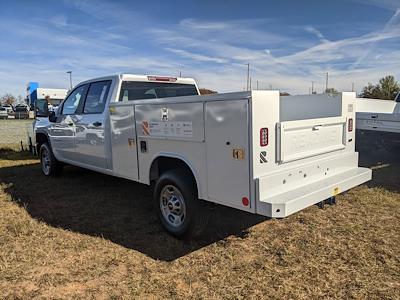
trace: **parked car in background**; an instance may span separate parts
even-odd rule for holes
[[[25,105],[17,105],[14,109],[13,114],[16,120],[17,119],[28,119],[29,117],[29,107]]]
[[[8,112],[6,108],[2,107],[0,107],[0,119],[7,119],[8,117]]]
[[[8,114],[12,112],[13,111],[13,107],[11,105],[7,104],[6,104],[1,107],[5,108]]]

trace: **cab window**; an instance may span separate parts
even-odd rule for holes
[[[83,114],[90,114],[103,113],[104,109],[107,99],[108,93],[110,88],[111,82],[110,80],[106,81],[103,81],[91,83],[87,94],[83,110]]]
[[[121,87],[119,101],[127,101],[145,99],[149,99],[171,97],[187,96],[198,95],[198,93],[195,85],[191,84],[166,83],[152,82],[145,82],[127,81],[123,81]]]
[[[61,114],[66,115],[75,114],[76,111],[81,100],[82,99],[84,99],[88,86],[87,84],[76,88],[68,97],[64,102]]]

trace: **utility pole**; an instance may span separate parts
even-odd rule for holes
[[[352,82],[352,92],[354,92],[354,82]]]
[[[250,65],[249,63],[245,64],[247,65],[247,91],[249,91],[250,81]]]
[[[65,73],[68,73],[70,78],[70,90],[72,90],[72,71],[68,71]]]
[[[314,81],[311,81],[312,85],[311,90],[311,94],[314,94]]]
[[[180,69],[179,73],[179,77],[182,77],[182,74]]]
[[[252,80],[250,76],[250,91],[252,88]]]
[[[257,79],[256,84],[256,89],[259,90],[259,81]]]
[[[325,93],[327,93],[328,89],[328,77],[329,75],[327,71],[326,73],[326,86]]]

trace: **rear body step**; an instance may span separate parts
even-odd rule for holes
[[[283,218],[301,210],[307,207],[321,202],[321,199],[328,199],[365,182],[370,180],[372,177],[372,171],[367,168],[356,167],[329,177],[314,182],[279,194],[277,194],[265,199],[261,199],[257,203],[257,213],[266,216],[276,218]]]

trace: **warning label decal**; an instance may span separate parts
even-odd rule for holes
[[[142,129],[143,135],[150,136],[173,137],[193,137],[193,130],[192,121],[178,121],[156,122],[152,122],[142,121]]]

